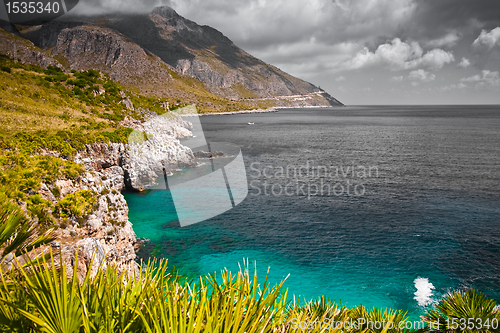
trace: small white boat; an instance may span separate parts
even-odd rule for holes
[[[254,125],[254,122],[248,122],[248,125]]]

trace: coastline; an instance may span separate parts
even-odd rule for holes
[[[296,109],[319,108],[336,108],[333,106],[312,106],[308,105],[310,106],[292,107],[278,106],[265,109],[259,109],[245,110],[226,112],[212,112],[208,113],[188,114],[178,114],[182,117],[206,116],[229,115],[247,114],[262,113],[279,112],[279,110],[288,109]]]
[[[258,113],[278,112],[278,109],[275,107],[270,107],[272,108],[264,109],[243,110],[238,111],[226,112],[215,112],[207,113],[187,114],[180,114],[180,116],[185,117],[204,116],[225,115],[247,114]]]

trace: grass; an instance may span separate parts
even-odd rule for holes
[[[249,90],[242,85],[240,84],[236,85],[232,85],[231,88],[232,89],[241,97],[239,98],[248,99],[259,98],[259,97],[256,93]]]
[[[98,123],[101,129],[115,127],[115,125],[104,119],[95,116],[89,104],[77,98],[71,88],[62,84],[57,79],[57,75],[41,73],[28,66],[13,63],[10,59],[0,58],[5,67],[11,68],[11,73],[0,72],[0,127],[2,135],[8,135],[17,132],[34,132],[47,129],[47,123],[52,131],[67,130]],[[99,111],[105,111],[102,106]],[[62,74],[59,78],[65,78]]]

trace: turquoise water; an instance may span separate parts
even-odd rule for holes
[[[275,114],[202,117],[205,135],[209,141],[229,142],[240,146],[244,155],[250,189],[247,198],[235,208],[210,220],[183,228],[179,226],[170,194],[167,190],[124,194],[130,209],[129,217],[138,236],[150,240],[140,255],[165,257],[183,273],[192,276],[220,271],[223,267],[236,272],[245,257],[256,263],[259,275],[263,278],[269,266],[270,281],[274,284],[288,276],[285,286],[292,296],[310,299],[323,294],[348,306],[359,305],[407,309],[414,318],[426,308],[415,299],[415,278],[427,278],[435,288],[427,300],[429,304],[450,290],[463,287],[475,287],[500,300],[500,169],[500,132],[500,112],[498,107],[451,107],[356,107],[333,109],[282,110]],[[297,184],[307,186],[326,186],[344,188],[344,192],[305,193],[297,189]],[[284,176],[278,172],[280,168],[293,170],[302,166],[311,172],[302,177]],[[377,167],[371,177],[345,171],[350,167],[359,172],[362,167]],[[345,191],[349,184],[363,186],[363,194],[353,195]],[[312,172],[322,168],[340,172],[340,176]]]

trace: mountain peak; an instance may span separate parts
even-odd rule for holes
[[[159,6],[154,8],[152,12],[153,14],[157,14],[165,18],[169,18],[178,17],[179,15],[172,7],[165,5],[161,6]]]

